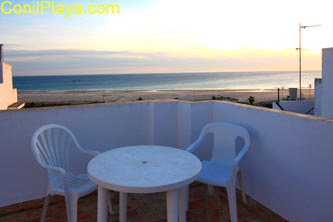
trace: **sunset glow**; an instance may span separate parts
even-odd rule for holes
[[[210,0],[204,2],[196,0],[170,0],[146,1],[114,1],[110,3],[119,5],[119,14],[107,15],[71,15],[67,18],[61,15],[46,14],[42,15],[8,15],[0,14],[0,41],[6,45],[5,60],[9,63],[15,65],[14,75],[67,74],[84,74],[162,72],[248,71],[258,70],[298,70],[298,64],[298,28],[299,23],[306,24],[320,24],[322,27],[302,29],[302,43],[304,58],[303,66],[305,70],[321,70],[321,48],[333,46],[333,21],[331,13],[333,4],[330,0],[308,1],[292,1],[282,0],[277,2],[260,0],[249,1],[243,0],[230,1]],[[85,0],[82,5],[91,3]]]

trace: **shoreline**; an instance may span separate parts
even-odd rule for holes
[[[264,102],[277,100],[277,89],[203,89],[187,90],[189,89],[180,90],[175,90],[77,90],[63,91],[41,90],[18,90],[18,100],[21,102],[31,103],[32,102],[79,102],[83,103],[85,102],[89,103],[94,102],[121,102],[142,100],[169,99],[175,99],[191,101],[197,101],[212,100],[213,98],[225,100],[236,100],[239,102],[248,102],[248,98],[252,95],[255,99],[255,102]],[[280,99],[289,96],[288,88],[280,92]],[[303,89],[304,98],[309,98],[309,89]],[[314,90],[310,88],[310,98],[313,98],[314,94]]]

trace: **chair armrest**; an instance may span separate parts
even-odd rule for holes
[[[42,166],[47,169],[49,170],[53,170],[59,173],[64,186],[65,197],[70,195],[70,191],[68,187],[66,177],[68,176],[66,172],[63,168],[50,166],[49,165],[45,165],[43,164]],[[67,203],[67,200],[66,201]]]
[[[248,143],[237,155],[234,159],[233,161],[233,165],[239,166],[238,165],[238,164],[241,159],[245,154],[247,151],[249,147]]]
[[[41,165],[42,167],[47,169],[48,170],[53,170],[59,173],[61,177],[62,181],[64,185],[64,188],[65,192],[68,192],[67,185],[66,177],[67,175],[66,171],[62,168],[60,167],[56,167],[47,165],[43,163],[41,163]]]
[[[62,175],[60,176],[66,176],[66,172],[63,168],[50,166],[49,165],[45,165],[43,164],[42,166],[47,169],[49,170],[53,170],[59,173],[60,174]]]
[[[92,150],[89,150],[85,149],[82,147],[81,146],[76,139],[74,135],[72,135],[72,137],[76,146],[78,150],[84,153],[94,157],[98,155],[99,153],[100,155],[100,152]]]
[[[99,153],[100,155],[100,152],[92,150],[88,150],[81,147],[79,143],[75,140],[76,146],[80,152],[81,151],[83,153],[87,154],[94,157],[98,155]]]
[[[192,153],[196,150],[198,149],[198,148],[201,144],[203,140],[202,136],[201,138],[200,136],[196,141],[186,148],[186,151]]]
[[[232,173],[233,177],[236,177],[238,169],[238,164],[241,159],[244,155],[248,149],[248,144],[246,148],[245,146],[237,155],[234,159],[232,165]]]
[[[99,153],[100,155],[100,152],[92,150],[88,150],[81,147],[79,147],[79,150],[82,152],[94,157],[98,155]]]
[[[207,126],[205,126],[203,130],[201,132],[199,136],[196,141],[194,141],[191,145],[186,148],[186,151],[190,152],[191,153],[192,153],[201,145],[206,134],[206,132]]]

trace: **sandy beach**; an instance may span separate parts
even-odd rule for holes
[[[137,101],[140,97],[142,100],[167,99],[175,99],[191,101],[195,101],[212,100],[212,97],[223,99],[233,98],[241,102],[247,102],[250,95],[255,98],[255,102],[264,102],[277,100],[277,89],[265,90],[249,90],[243,89],[245,90],[151,90],[153,91],[145,90],[96,90],[74,91],[18,91],[18,101],[29,103],[34,102],[71,102],[75,103],[107,102],[116,102]],[[309,90],[303,89],[304,98],[309,98]],[[286,97],[289,93],[285,90],[279,94],[282,97]],[[310,97],[313,98],[313,91],[310,92]]]

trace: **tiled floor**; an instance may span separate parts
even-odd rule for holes
[[[195,183],[191,185],[190,194],[189,209],[187,215],[187,221],[196,222],[225,222],[230,221],[228,203],[226,192],[223,188],[216,188],[214,195],[209,195],[207,191],[207,186],[199,183]],[[159,193],[155,194],[128,194],[128,222],[159,222],[166,221],[166,206],[165,193]],[[40,220],[44,199],[40,199],[0,208],[0,222],[22,221],[27,222],[36,222]],[[248,197],[248,204],[243,203],[238,192],[237,197],[239,222],[284,222],[287,221]],[[78,222],[94,222],[97,218],[96,214],[97,210],[97,194],[96,192],[79,200],[78,209]],[[63,197],[53,196],[48,209],[46,221],[51,222],[59,222],[66,221],[66,210]],[[109,217],[109,221],[118,221],[118,194],[112,191],[113,197],[113,205],[115,214]]]

